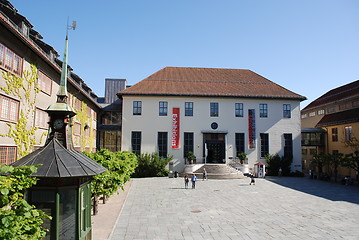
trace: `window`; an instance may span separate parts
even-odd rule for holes
[[[268,153],[269,155],[269,134],[267,133],[260,133],[261,147],[261,157],[264,158]]]
[[[268,116],[268,108],[267,104],[260,104],[260,117],[263,118],[267,118]]]
[[[75,122],[73,126],[73,134],[79,136],[81,135],[81,124],[76,122]]]
[[[21,75],[21,72],[23,59],[12,51],[0,43],[0,67],[2,67],[18,75]]]
[[[320,109],[322,110],[318,110],[317,114],[319,115],[323,115],[325,113],[324,109]]]
[[[85,125],[84,129],[84,133],[85,137],[89,138],[90,136],[90,127],[87,125]]]
[[[75,97],[75,102],[74,100],[75,108],[76,110],[81,111],[82,109],[80,108],[82,108],[81,104],[82,106],[81,101],[81,100]]]
[[[335,112],[335,107],[331,107],[327,108],[327,113],[331,113]]]
[[[48,129],[49,125],[48,126],[49,118],[48,113],[43,110],[36,108],[35,115],[35,127],[43,128]]]
[[[309,117],[314,117],[316,114],[316,112],[314,111],[309,113]]]
[[[219,104],[217,103],[210,103],[210,116],[213,117],[218,117],[219,115]]]
[[[345,140],[346,142],[351,141],[352,141],[352,126],[346,126],[345,129]]]
[[[133,115],[141,115],[142,111],[142,102],[140,101],[133,101]]]
[[[235,103],[235,117],[243,117],[243,103]]]
[[[308,149],[302,148],[302,155],[307,155],[308,153]]]
[[[347,102],[347,103],[340,104],[339,106],[339,110],[345,110],[351,108],[352,104],[351,102]]]
[[[245,137],[244,133],[235,133],[235,137],[236,151],[236,156],[238,156],[238,152],[239,153],[245,152]]]
[[[38,88],[45,93],[49,95],[51,95],[52,86],[52,82],[53,82],[51,78],[44,74],[43,72],[39,71],[38,74],[38,81],[37,79]]]
[[[159,116],[167,116],[167,109],[168,103],[166,102],[159,102]]]
[[[185,116],[193,116],[193,102],[185,102]]]
[[[168,133],[166,132],[158,132],[158,149],[159,157],[161,157],[166,158],[168,150],[167,151],[168,145],[167,146],[168,139]]]
[[[132,152],[138,154],[142,153],[141,152],[141,132],[137,131],[133,131],[131,134],[131,140]]]
[[[19,104],[19,102],[10,98],[0,95],[0,120],[10,121],[15,122],[18,120]]]
[[[91,118],[91,110],[92,110],[88,105],[86,108],[86,116],[89,118]]]
[[[283,104],[283,118],[291,118],[291,105],[289,104]]]
[[[302,114],[301,117],[302,119],[307,118],[307,114]]]
[[[338,128],[332,128],[332,142],[338,142]]]
[[[184,135],[184,158],[188,157],[187,156],[187,153],[190,152],[194,152],[194,134],[191,132],[185,132]]]
[[[0,43],[0,66],[4,66],[5,54],[5,46]]]
[[[120,124],[121,120],[121,112],[117,111],[104,111],[101,117],[101,124],[108,125],[116,125]]]
[[[17,151],[17,147],[0,146],[0,165],[8,165],[16,161]]]
[[[292,134],[284,134],[284,157],[287,158],[291,158],[293,155],[293,145]]]

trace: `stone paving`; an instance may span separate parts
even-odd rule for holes
[[[256,185],[249,185],[249,179],[217,180],[198,181],[195,189],[184,189],[183,178],[156,178],[134,179],[123,208],[113,232],[111,235],[113,240],[152,239],[184,239],[193,240],[214,239],[218,240],[253,239],[359,239],[359,187],[336,184],[305,178],[291,178],[269,177],[265,179],[256,179]]]

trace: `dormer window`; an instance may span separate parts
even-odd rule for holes
[[[29,37],[29,29],[28,25],[26,25],[23,21],[22,26],[22,34],[26,36],[27,37]]]

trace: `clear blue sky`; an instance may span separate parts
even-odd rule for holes
[[[108,0],[102,1],[86,0],[66,0],[60,1],[38,0],[10,0],[14,7],[33,24],[35,29],[44,37],[44,41],[55,48],[62,57],[65,39],[67,18],[77,21],[77,31],[71,31],[69,37],[69,63],[74,70],[98,96],[104,96],[104,78],[126,78],[129,84],[134,84],[166,66],[181,67],[201,67],[249,69],[290,90],[307,97],[307,101],[301,103],[302,108],[315,99],[331,89],[359,79],[359,0],[191,0]]]

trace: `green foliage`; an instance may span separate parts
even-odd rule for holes
[[[344,166],[352,169],[359,172],[359,151],[356,151],[350,154],[345,155],[345,156],[342,160],[342,166]]]
[[[186,157],[188,160],[194,160],[196,157],[193,152],[189,151],[191,152],[187,152]]]
[[[246,159],[247,153],[243,152],[239,153],[237,155],[240,160],[242,160],[242,161]]]
[[[327,158],[325,154],[324,153],[321,153],[313,155],[313,159],[310,166],[313,169],[317,169],[317,170],[320,175],[323,171],[323,168],[326,164],[327,166]]]
[[[27,203],[23,193],[25,189],[29,188],[36,183],[37,179],[29,176],[37,171],[37,166],[24,167],[26,166],[16,167],[1,165],[0,168],[0,179],[0,239],[9,240],[31,240],[42,239],[46,234],[46,230],[42,229],[43,220],[47,218],[52,218],[42,211]]]
[[[267,175],[273,176],[277,176],[280,168],[282,171],[282,175],[285,176],[289,176],[291,172],[292,157],[286,157],[282,156],[281,158],[278,154],[272,155],[268,154],[265,156],[268,167],[267,165]]]
[[[18,159],[28,154],[32,151],[33,147],[36,143],[35,138],[35,134],[37,127],[28,123],[34,120],[35,112],[36,110],[35,105],[38,93],[41,91],[37,86],[37,80],[38,76],[37,67],[33,64],[30,65],[31,70],[24,70],[22,75],[23,77],[17,76],[9,72],[2,71],[2,76],[5,81],[6,87],[0,87],[1,90],[8,94],[16,97],[22,101],[20,101],[21,107],[20,116],[17,123],[8,123],[9,131],[5,134],[1,134],[0,136],[12,138],[17,146],[17,151]],[[42,141],[42,137],[40,140]],[[37,143],[40,144],[41,142]]]
[[[126,182],[130,180],[130,176],[134,173],[137,166],[138,165],[136,155],[132,153],[124,151],[122,152],[112,152],[106,149],[102,149],[94,153],[83,153],[85,154],[95,161],[108,169],[109,170],[94,177],[94,179],[92,182],[92,195],[97,196],[105,195],[106,196],[110,196],[115,193],[116,193],[118,189],[123,187]]]
[[[138,167],[137,167],[135,172],[132,177],[160,177],[167,176],[168,174],[168,169],[166,169],[167,164],[173,159],[171,155],[166,158],[159,157],[158,153],[143,153],[138,156]]]
[[[280,168],[281,168],[280,163],[280,158],[278,154],[273,155],[269,154],[268,153],[265,157],[267,165],[267,175],[273,176],[277,176]]]

